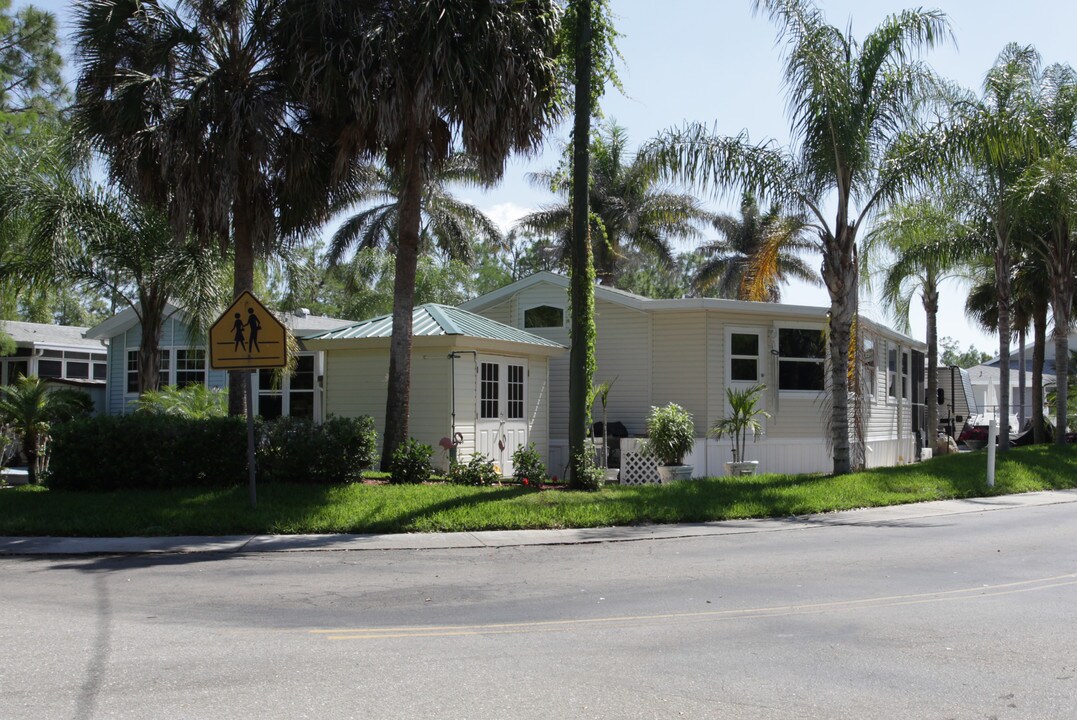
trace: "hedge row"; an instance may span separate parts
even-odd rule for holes
[[[181,417],[140,413],[124,416],[104,416],[73,421],[53,427],[48,484],[54,489],[105,491],[123,489],[158,489],[187,486],[206,487],[227,487],[246,482],[247,435],[245,418],[231,417],[195,420]],[[302,418],[284,418],[267,422],[259,420],[256,429],[256,458],[259,482],[332,483],[356,480],[373,461],[376,453],[376,435],[371,417],[354,418],[331,418],[320,426]]]

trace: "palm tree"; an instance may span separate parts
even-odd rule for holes
[[[571,0],[568,13],[575,15],[572,61],[574,88],[571,170],[571,233],[566,246],[569,250],[571,323],[569,373],[569,431],[570,481],[575,489],[584,489],[588,483],[586,444],[590,405],[588,401],[593,379],[596,338],[594,296],[595,267],[590,233],[591,217],[589,190],[591,173],[589,145],[592,115],[595,111],[594,64],[592,41],[594,25],[592,0]]]
[[[394,449],[407,438],[410,397],[411,338],[415,275],[421,237],[423,193],[426,182],[452,156],[454,136],[463,151],[474,158],[481,176],[490,181],[500,176],[509,152],[535,150],[557,116],[558,74],[553,52],[558,19],[552,0],[506,3],[499,0],[424,0],[406,3],[375,3],[346,0],[297,0],[287,3],[279,29],[279,45],[289,59],[288,80],[300,95],[304,116],[319,119],[342,162],[356,158],[381,158],[401,178],[396,248],[396,273],[382,465],[387,468]]]
[[[945,279],[962,276],[963,265],[973,254],[981,249],[982,243],[960,219],[954,203],[922,198],[889,208],[865,239],[863,259],[871,273],[881,278],[881,297],[889,307],[891,315],[902,332],[909,332],[911,307],[915,294],[919,291],[926,316],[927,377],[925,426],[933,443],[938,423],[938,345],[937,322],[940,283]]]
[[[79,5],[76,11],[75,47],[81,64],[72,119],[78,135],[104,156],[110,180],[138,200],[165,210],[180,245],[192,234],[203,244],[216,243],[234,248],[233,295],[254,289],[255,259],[276,249],[281,238],[321,225],[336,190],[349,191],[358,171],[354,165],[340,160],[315,121],[295,107],[282,62],[292,59],[284,54],[278,25],[284,4],[278,0],[139,0],[97,0]],[[229,411],[239,415],[245,406],[244,387],[250,373],[230,372]]]
[[[462,153],[454,153],[435,169],[424,184],[420,207],[421,215],[420,250],[426,252],[437,249],[444,258],[469,262],[473,260],[476,241],[490,248],[501,246],[504,241],[500,230],[494,222],[474,206],[456,199],[450,191],[450,184],[483,185],[476,160]],[[331,265],[337,265],[350,249],[388,248],[395,251],[398,239],[401,206],[400,199],[404,182],[399,173],[387,167],[373,169],[371,182],[341,200],[341,205],[361,207],[356,213],[347,218],[332,236],[327,259]]]
[[[46,442],[51,423],[68,419],[87,412],[92,403],[85,392],[69,389],[50,390],[47,385],[36,376],[21,376],[14,384],[0,388],[0,419],[14,427],[28,462],[28,475],[30,484],[37,484],[41,463],[40,451],[42,443]]]
[[[722,235],[721,239],[704,244],[697,250],[705,259],[692,277],[692,288],[696,295],[704,296],[713,291],[724,298],[766,302],[780,302],[782,285],[792,278],[819,285],[819,277],[798,254],[818,247],[807,236],[808,221],[802,217],[782,215],[778,206],[773,206],[763,215],[755,198],[746,193],[742,199],[739,218],[729,214],[717,214],[711,223]]]
[[[1031,253],[1026,253],[1011,263],[1013,275],[1010,281],[1012,296],[1011,313],[1011,330],[1020,342],[1030,325],[1033,333],[1031,404],[1031,416],[1034,443],[1046,442],[1046,431],[1044,423],[1044,384],[1043,377],[1048,320],[1049,298],[1042,290],[1049,285],[1048,271],[1042,259]],[[992,256],[985,256],[978,262],[974,261],[971,273],[975,279],[966,296],[965,315],[988,332],[998,332],[998,306],[994,264]],[[1015,232],[1016,246],[1022,247],[1030,243],[1027,228]]]
[[[7,250],[0,259],[0,278],[15,281],[27,289],[74,288],[120,300],[134,310],[141,327],[138,361],[139,394],[158,388],[161,334],[169,301],[185,306],[193,330],[205,329],[212,320],[224,292],[220,265],[213,253],[192,240],[177,244],[167,218],[122,192],[111,192],[93,184],[80,170],[66,162],[62,148],[55,145],[36,157],[29,157],[13,172],[0,179],[0,222],[20,224],[24,241]]]
[[[949,117],[930,130],[913,137],[906,148],[908,157],[925,172],[956,173],[966,186],[966,196],[971,199],[976,212],[986,220],[993,236],[1000,365],[1001,377],[1009,377],[1011,325],[1013,243],[1020,226],[1020,201],[1013,187],[1029,163],[1035,130],[1033,110],[1040,60],[1034,48],[1012,44],[1005,47],[985,78],[982,97],[978,99],[969,95],[953,98]],[[1009,446],[1010,389],[1008,383],[1001,383],[999,390],[999,449],[1005,451]]]
[[[1077,73],[1069,66],[1051,65],[1041,75],[1034,111],[1039,144],[1037,155],[1015,184],[1016,193],[1020,199],[1041,209],[1049,224],[1049,229],[1033,247],[1047,262],[1054,328],[1056,387],[1068,387],[1069,355],[1068,338],[1071,326],[1077,264],[1077,245],[1073,241],[1073,226],[1077,213]],[[1067,393],[1057,393],[1055,443],[1064,446],[1068,418]]]
[[[611,121],[590,141],[589,154],[590,179],[588,196],[591,244],[598,278],[603,285],[615,285],[621,273],[625,249],[633,249],[646,254],[666,267],[673,267],[674,257],[669,241],[673,238],[694,238],[700,235],[696,222],[709,222],[712,217],[694,196],[672,191],[661,182],[658,170],[638,156],[629,158],[627,130]],[[532,181],[535,185],[549,188],[564,196],[563,202],[530,214],[520,219],[517,227],[561,238],[563,256],[569,257],[573,200],[568,194],[574,185],[564,173],[547,171],[533,175]]]
[[[645,151],[671,175],[719,190],[736,185],[764,201],[808,215],[823,252],[822,277],[830,297],[829,362],[832,413],[830,423],[834,473],[841,474],[851,470],[848,400],[849,352],[858,294],[857,235],[866,217],[913,178],[913,170],[896,154],[901,129],[907,127],[921,97],[937,82],[933,72],[923,63],[909,58],[922,50],[932,48],[950,36],[948,20],[940,11],[908,10],[888,17],[860,43],[851,33],[827,24],[821,11],[809,0],[755,0],[754,8],[767,14],[778,27],[778,39],[786,41],[785,79],[789,92],[792,146],[783,150],[769,143],[752,144],[746,135],[722,138],[699,123],[663,133]],[[831,197],[837,211],[831,224],[823,214],[824,201]]]

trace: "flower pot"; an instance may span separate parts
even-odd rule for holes
[[[672,482],[691,479],[694,469],[693,465],[683,465],[657,466],[659,477],[660,484],[667,484]]]
[[[619,469],[615,468],[607,468],[605,471],[605,484],[615,484],[619,483]]]
[[[727,475],[734,476],[749,476],[755,474],[759,463],[758,461],[743,461],[741,462],[728,462],[724,463]]]

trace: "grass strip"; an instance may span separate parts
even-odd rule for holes
[[[0,536],[132,536],[470,531],[500,529],[593,527],[787,516],[875,506],[1077,487],[1077,447],[1058,448],[1041,446],[1014,449],[999,456],[995,488],[985,487],[985,452],[937,458],[920,464],[870,470],[837,477],[822,475],[763,475],[746,478],[713,478],[660,486],[612,486],[593,493],[530,489],[512,485],[482,488],[441,485],[404,486],[275,484],[260,486],[258,509],[248,508],[246,487],[212,490],[187,488],[101,493],[51,491],[41,487],[4,488],[0,493]]]

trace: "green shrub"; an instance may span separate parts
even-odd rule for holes
[[[145,392],[135,403],[137,412],[174,415],[194,419],[203,419],[213,417],[224,417],[227,413],[227,392],[217,388],[209,388],[201,384],[193,384],[180,388],[174,385],[162,387],[158,390]]]
[[[158,489],[191,486],[226,487],[247,482],[247,440],[245,419],[241,417],[194,419],[169,414],[137,413],[118,417],[106,416],[77,420],[54,427],[48,485],[57,489],[105,491],[125,489]],[[376,437],[370,417],[353,418],[331,418],[320,426],[301,418],[282,418],[268,423],[256,417],[258,482],[333,483],[359,479],[362,470],[370,465],[376,452]]]
[[[430,461],[433,451],[431,446],[412,439],[408,439],[394,450],[391,458],[390,469],[390,482],[394,484],[418,484],[430,481],[433,471]]]
[[[644,451],[656,457],[660,466],[683,465],[683,460],[694,448],[694,425],[691,414],[682,407],[673,402],[664,407],[653,407],[647,421],[648,439],[643,443]]]
[[[582,490],[589,491],[596,491],[600,489],[604,483],[605,479],[605,469],[597,465],[594,460],[593,454],[589,452],[584,452],[573,466],[579,469],[578,473],[579,477],[575,478],[575,486]]]
[[[234,417],[194,420],[169,415],[133,414],[125,416],[103,416],[72,421],[55,427],[52,433],[49,486],[58,489],[106,491],[137,488],[156,489],[186,486],[231,486],[246,479],[246,428],[244,418]]]
[[[306,418],[284,417],[266,423],[260,439],[257,458],[259,478],[269,482],[314,483],[341,483],[359,480],[362,472],[373,463],[376,452],[376,434],[372,419],[367,416],[356,418],[329,417],[321,426]]]
[[[493,461],[481,453],[474,453],[468,463],[456,463],[450,468],[448,476],[449,481],[454,484],[482,486],[496,484],[502,479],[500,473],[495,469]]]
[[[534,443],[530,443],[525,447],[519,445],[513,455],[514,479],[521,483],[526,480],[530,483],[537,484],[545,482],[546,478],[546,469],[539,453],[536,449]]]

